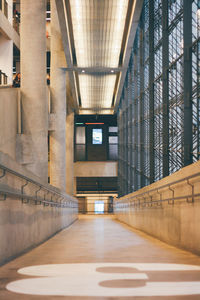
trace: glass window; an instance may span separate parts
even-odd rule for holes
[[[80,127],[76,127],[76,144],[85,144],[85,127],[81,126]]]
[[[95,212],[96,214],[100,213],[104,213],[104,201],[95,201]]]
[[[102,144],[102,129],[92,129],[92,144]]]
[[[75,145],[75,161],[84,161],[86,160],[85,149],[85,145],[81,144],[77,145]]]
[[[118,131],[118,127],[114,126],[110,127],[109,128],[109,132],[117,133]]]
[[[114,144],[116,145],[113,144],[111,145],[109,145],[109,159],[112,160],[117,160],[118,158],[118,145]]]
[[[109,144],[117,144],[118,142],[118,136],[109,136]]]

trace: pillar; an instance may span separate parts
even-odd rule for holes
[[[74,195],[74,114],[75,113],[71,112],[67,115],[66,122],[66,192],[67,194]]]
[[[193,160],[193,147],[192,112],[192,0],[183,0],[183,27],[184,49],[183,61],[184,67],[183,81],[184,83],[184,121],[183,142],[184,147],[183,152],[183,167],[192,164]]]
[[[21,0],[21,22],[20,39],[21,61],[21,81],[22,103],[22,129],[25,137],[23,146],[27,155],[26,160],[26,164],[27,168],[47,182],[48,178],[48,151],[47,136],[48,114],[47,99],[46,76],[46,17],[46,1],[40,0]]]
[[[162,134],[163,138],[163,177],[165,177],[169,175],[169,73],[169,42],[168,21],[168,0],[162,0],[162,17],[163,15],[162,22],[162,55],[163,59],[162,66],[162,77],[163,87],[162,91],[163,105],[163,130]]]
[[[51,67],[50,78],[51,100],[51,111],[54,115],[54,130],[50,134],[50,183],[60,189],[65,191],[66,183],[66,122],[66,75],[65,71],[61,68],[63,59],[63,49],[58,18],[55,0],[51,0]]]
[[[150,183],[153,183],[155,179],[155,159],[154,138],[154,1],[149,1],[149,116],[150,126],[149,130],[150,146],[149,154],[150,158]]]

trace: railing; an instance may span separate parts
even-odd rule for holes
[[[0,85],[7,85],[8,76],[3,72],[0,70]]]
[[[32,203],[36,205],[52,206],[66,208],[64,207],[73,208],[78,208],[78,201],[74,198],[66,194],[57,191],[52,187],[42,184],[19,173],[1,164],[0,165],[0,170],[2,171],[0,177],[0,182],[5,181],[2,183],[0,183],[0,189],[1,201],[6,201],[7,197],[12,198],[16,198],[21,199],[22,203]],[[20,181],[17,183],[12,181],[12,187],[10,187],[5,179],[8,174],[15,177],[16,181]],[[17,189],[16,187],[17,184]]]
[[[164,184],[156,188],[149,189],[148,191],[145,191],[136,195],[126,195],[126,196],[119,199],[120,200],[115,199],[115,203],[114,204],[115,210],[126,208],[129,206],[138,207],[151,207],[154,205],[162,205],[163,202],[167,202],[169,204],[174,204],[175,201],[180,200],[185,200],[190,203],[194,202],[196,197],[200,197],[200,193],[194,193],[194,183],[190,182],[195,178],[200,177],[200,172],[199,172],[189,176],[185,177],[179,180],[172,182],[173,183]],[[176,185],[180,183],[185,183],[189,187],[191,192],[188,194],[179,196],[175,196],[175,185]],[[166,193],[166,190],[170,192],[171,196],[165,198],[163,194],[164,194],[164,189]],[[153,196],[155,197],[153,200]],[[159,199],[154,199],[157,198]]]

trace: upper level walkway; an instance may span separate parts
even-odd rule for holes
[[[44,243],[31,251],[6,264],[0,268],[0,299],[10,300],[59,299],[74,299],[153,299],[159,300],[172,299],[200,299],[200,257],[166,244],[115,220],[113,216],[80,216],[79,220]]]

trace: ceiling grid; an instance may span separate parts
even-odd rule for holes
[[[128,57],[130,53],[129,47],[125,42],[130,40],[129,30],[128,30],[130,23],[133,33],[131,39],[133,39],[135,33],[134,32],[141,9],[143,0],[62,0],[63,7],[67,12],[67,26],[65,27],[63,21],[63,14],[61,10],[58,12],[63,33],[67,36],[65,28],[69,28],[68,40],[70,41],[68,49],[74,55],[73,60],[68,63],[67,71],[74,73],[73,81],[78,108],[78,113],[83,114],[101,114],[108,114],[113,113],[119,96],[118,92],[122,84],[122,74],[126,73],[128,65],[119,57]],[[60,1],[56,0],[57,6],[60,10],[62,6]],[[62,43],[67,43],[64,39]],[[135,15],[139,12],[138,17]]]
[[[93,113],[106,108],[112,108],[112,103],[116,80],[116,74],[100,72],[96,72],[95,74],[87,74],[84,69],[89,67],[118,68],[119,66],[119,59],[128,5],[128,0],[70,0],[70,5],[72,20],[73,32],[77,63],[77,67],[83,68],[82,73],[78,73],[81,101],[81,108],[83,109],[94,108],[89,112]],[[109,110],[105,110],[104,114],[110,112]]]

